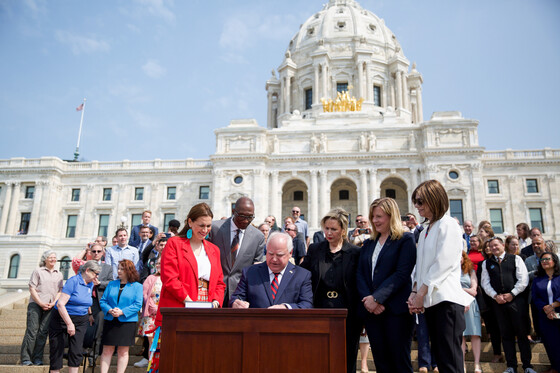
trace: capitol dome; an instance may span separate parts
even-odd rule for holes
[[[301,26],[289,43],[283,59],[277,70],[279,77],[274,70],[272,76],[267,82],[266,87],[268,94],[268,128],[282,128],[282,122],[296,115],[306,119],[311,119],[338,113],[324,112],[332,111],[325,106],[325,101],[337,99],[337,93],[347,91],[349,95],[363,103],[358,111],[371,117],[394,117],[401,123],[419,123],[423,122],[421,93],[422,75],[414,68],[409,72],[410,63],[404,54],[396,37],[381,18],[370,11],[363,8],[354,0],[331,0],[320,11],[310,16]]]
[[[330,0],[322,10],[309,17],[307,21],[301,25],[300,29],[290,41],[288,49],[290,51],[292,60],[297,63],[304,63],[309,57],[308,53],[322,45],[329,49],[341,49],[341,44],[345,44],[346,50],[351,50],[352,48],[367,49],[371,51],[379,58],[389,59],[396,54],[404,56],[396,37],[385,24],[384,20],[373,13],[363,8],[355,0]]]

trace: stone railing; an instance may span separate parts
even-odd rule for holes
[[[502,151],[488,151],[484,152],[482,156],[483,160],[519,160],[558,159],[560,160],[560,150],[556,149],[546,148],[542,150],[513,150],[509,149]]]

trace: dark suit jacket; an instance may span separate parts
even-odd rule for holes
[[[360,249],[346,241],[342,245],[343,275],[344,286],[349,302],[349,312],[355,311],[359,302],[356,287],[356,273]],[[326,262],[326,254],[330,251],[329,242],[325,240],[317,244],[313,244],[309,246],[308,251],[301,266],[312,272],[312,281],[314,296],[314,305],[318,305],[318,301],[315,296],[322,276],[321,269],[325,267],[323,264]]]
[[[424,226],[420,225],[416,227],[414,231],[414,235],[415,243],[418,243],[420,235],[420,231],[421,233],[424,229]]]
[[[532,244],[531,244],[521,249],[521,253],[525,258],[529,258],[531,256],[535,254],[533,249]]]
[[[220,248],[220,257],[223,274],[223,280],[226,285],[226,297],[230,297],[235,290],[240,280],[243,269],[259,262],[263,262],[263,253],[265,245],[264,235],[258,229],[251,225],[246,228],[242,242],[235,261],[235,265],[232,265],[231,258],[231,244],[232,238],[230,234],[231,228],[231,217],[225,220],[213,221],[211,231],[208,240]]]
[[[385,307],[385,312],[396,314],[409,313],[406,302],[411,292],[411,274],[416,263],[416,247],[413,236],[410,232],[405,232],[402,238],[395,240],[387,239],[377,259],[375,270],[372,280],[372,258],[378,239],[366,241],[361,249],[357,274],[357,286],[360,299],[372,295],[377,301]],[[369,314],[365,308],[360,303],[360,311]]]
[[[142,228],[142,224],[133,227],[131,232],[130,235],[128,244],[129,246],[138,247],[138,245],[141,239],[140,240],[139,231],[141,226]],[[158,228],[150,224],[149,227],[154,229],[154,238],[157,236],[158,232]]]
[[[322,230],[320,230],[314,233],[312,243],[319,243],[326,240],[324,234]]]
[[[269,273],[267,263],[263,262],[244,269],[238,285],[230,300],[230,307],[236,299],[244,300],[250,303],[250,308],[267,308],[273,305],[284,304],[289,304],[292,309],[299,308],[312,308],[312,302],[311,273],[303,268],[288,263],[280,283],[275,299],[273,301]]]

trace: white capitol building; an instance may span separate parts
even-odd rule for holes
[[[265,83],[268,102],[266,128],[252,120],[232,120],[227,127],[216,129],[216,151],[209,159],[91,162],[68,162],[52,156],[35,159],[15,158],[0,160],[0,286],[6,288],[24,288],[43,251],[53,248],[61,259],[69,259],[98,234],[112,236],[116,227],[125,219],[125,225],[138,224],[143,209],[153,210],[152,224],[164,229],[171,218],[183,221],[191,206],[202,201],[210,203],[216,218],[229,215],[233,201],[245,195],[254,199],[258,224],[270,213],[279,219],[290,214],[293,205],[299,205],[312,231],[317,230],[322,216],[332,207],[343,207],[352,214],[367,214],[370,201],[382,195],[397,199],[402,214],[415,211],[410,201],[411,192],[422,180],[437,179],[447,188],[451,202],[450,213],[462,220],[490,220],[497,233],[515,233],[515,224],[522,222],[542,227],[545,238],[560,240],[560,149],[486,151],[478,142],[478,120],[462,118],[460,111],[436,112],[425,118],[422,101],[422,75],[406,57],[396,37],[379,17],[352,0],[330,0],[323,8],[308,18],[289,42],[279,66]],[[339,91],[357,99],[328,107],[326,99],[336,100]]]

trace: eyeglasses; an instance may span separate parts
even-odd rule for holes
[[[102,253],[102,250],[92,250],[91,253]]]
[[[283,229],[288,232],[291,231],[297,231],[295,229],[285,228]]]
[[[541,262],[546,262],[554,260],[550,257],[545,257],[540,259]]]
[[[244,215],[242,215],[236,212],[234,212],[234,216],[235,214],[238,218],[249,221],[251,221],[256,217],[253,215],[248,215],[250,216]]]
[[[422,206],[424,204],[424,200],[421,198],[416,198],[412,200],[412,201],[414,205]]]
[[[92,272],[95,276],[99,276],[100,272],[91,270],[89,271]]]
[[[296,213],[299,214],[300,212],[301,211],[293,210],[292,209],[292,213]]]

